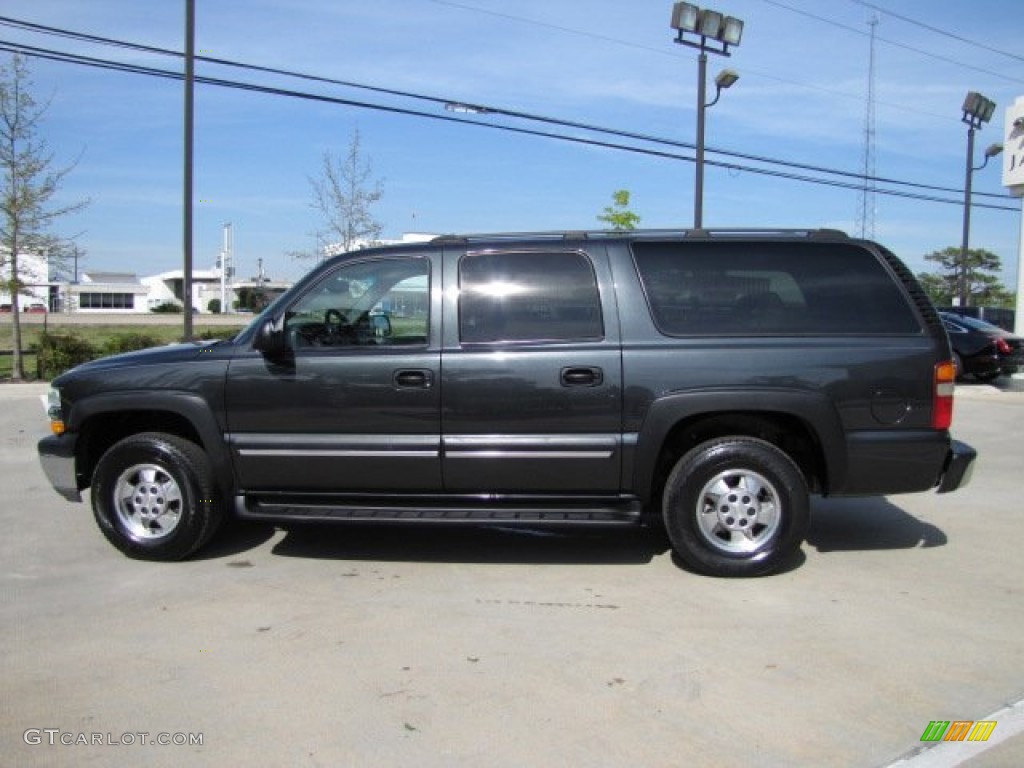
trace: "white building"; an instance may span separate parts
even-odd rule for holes
[[[137,312],[146,310],[146,301],[147,289],[134,273],[122,273],[89,271],[82,274],[79,283],[69,283],[57,284],[56,292],[60,303],[53,308],[58,311],[75,312]]]
[[[143,278],[141,282],[147,289],[146,306],[139,309],[147,311],[166,303],[184,306],[183,296],[184,286],[184,270],[178,269]],[[192,281],[191,307],[198,312],[209,312],[209,303],[212,299],[221,300],[221,274],[219,268],[211,270],[193,270]],[[238,297],[229,292],[228,301],[229,305]]]
[[[19,275],[25,286],[19,293],[19,306],[24,308],[34,303],[47,303],[49,292],[48,278],[49,279],[47,260],[43,257],[35,254],[19,253]],[[8,255],[8,251],[0,252],[0,279],[4,284],[10,279]],[[0,287],[0,304],[11,305],[12,301],[10,294],[5,287]]]

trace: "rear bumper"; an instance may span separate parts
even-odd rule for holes
[[[971,478],[977,453],[972,447],[962,442],[954,440],[947,455],[946,464],[937,491],[939,493],[944,493],[956,490],[967,485]]]
[[[70,501],[81,501],[81,495],[78,486],[76,472],[75,449],[76,436],[66,434],[62,436],[48,436],[39,441],[37,448],[44,473],[52,486],[61,496]]]
[[[871,431],[851,433],[847,440],[847,473],[842,484],[830,490],[833,495],[887,495],[928,491],[949,492],[967,484],[977,452],[968,445],[950,438],[948,432],[933,430],[899,430],[895,431]]]

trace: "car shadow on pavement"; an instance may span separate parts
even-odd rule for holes
[[[820,552],[923,548],[943,546],[948,542],[944,532],[932,524],[921,521],[883,497],[841,498],[827,498],[815,497],[812,501],[812,518],[806,542]]]
[[[471,563],[550,564],[644,564],[668,549],[668,541],[657,531],[636,528],[559,530],[512,527],[468,527],[433,525],[320,525],[312,523],[292,526],[272,550],[274,554],[288,557],[348,560]]]
[[[273,537],[276,532],[275,526],[268,523],[234,519],[230,519],[213,538],[210,543],[188,558],[192,560],[213,560],[229,557],[250,551],[260,546]]]

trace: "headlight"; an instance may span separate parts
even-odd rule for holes
[[[63,419],[60,391],[55,388],[51,388],[46,395],[41,396],[43,403],[44,409],[51,424],[51,431],[56,435],[64,434],[65,426]]]

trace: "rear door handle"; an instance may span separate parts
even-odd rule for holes
[[[432,387],[433,381],[433,372],[428,369],[401,369],[394,372],[393,377],[393,382],[396,388],[413,388],[428,389]]]
[[[597,367],[569,367],[561,369],[560,380],[562,385],[568,387],[589,387],[598,386],[603,383],[603,372],[601,368]]]

